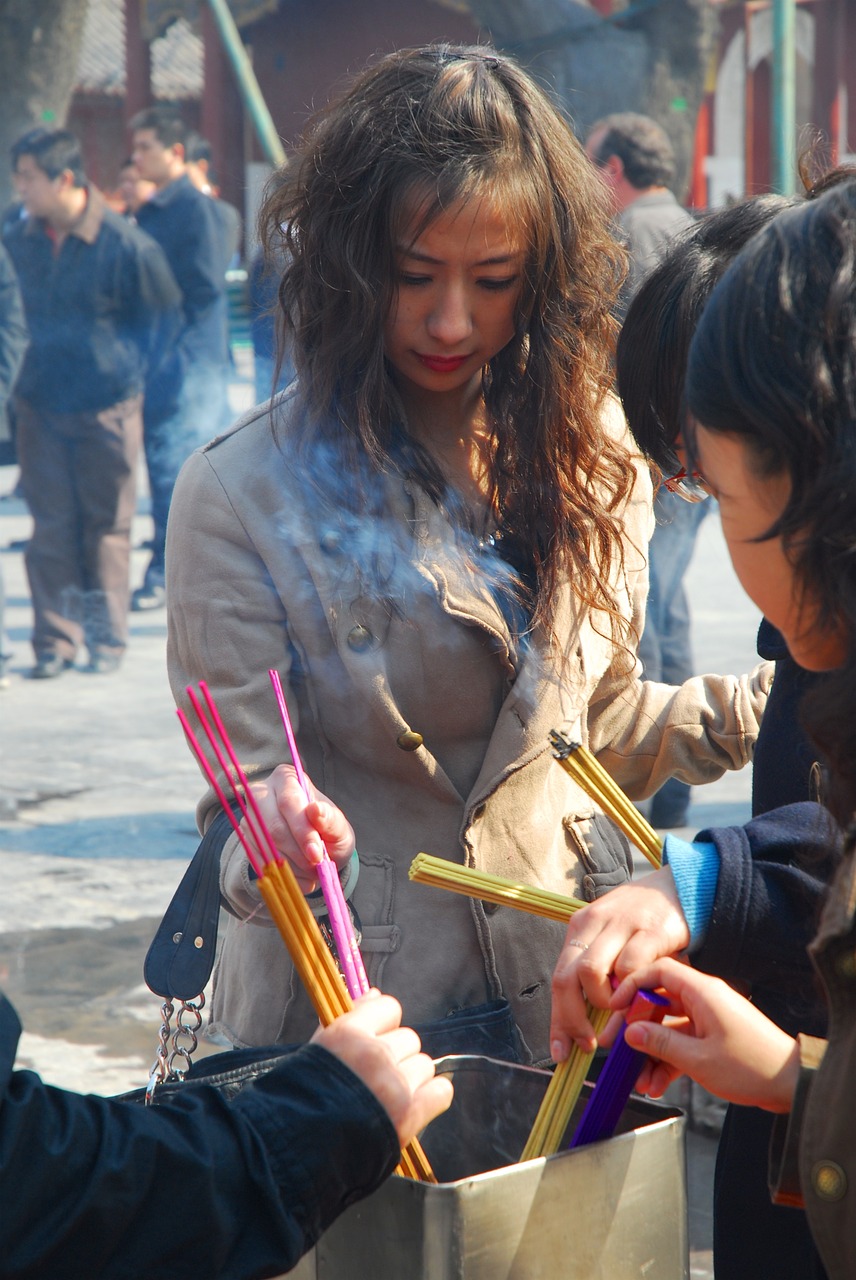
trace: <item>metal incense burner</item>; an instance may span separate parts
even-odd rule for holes
[[[440,1183],[434,1186],[393,1176],[370,1197],[347,1210],[289,1274],[290,1280],[497,1280],[689,1280],[684,1115],[675,1108],[632,1097],[613,1138],[571,1151],[565,1149],[588,1097],[587,1085],[571,1120],[559,1155],[517,1164],[550,1078],[548,1072],[477,1056],[457,1056],[440,1059],[436,1069],[452,1077],[456,1094],[451,1109],[429,1125],[421,1141]]]

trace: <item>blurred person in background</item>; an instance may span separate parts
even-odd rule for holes
[[[11,149],[15,184],[29,217],[14,224],[5,241],[20,283],[30,340],[16,390],[17,449],[24,495],[33,516],[33,530],[25,558],[34,611],[32,678],[55,678],[68,670],[84,642],[89,652],[88,672],[103,674],[118,669],[127,644],[131,521],[135,511],[142,396],[145,376],[178,327],[180,294],[162,252],[149,238],[107,207],[103,197],[86,179],[78,139],[66,130],[37,130],[24,135]]]
[[[621,294],[618,313],[623,320],[630,302],[649,272],[661,261],[675,237],[692,226],[695,219],[678,202],[669,186],[675,179],[675,158],[671,141],[661,126],[647,116],[628,112],[606,116],[592,126],[585,147],[609,192],[621,237],[626,243],[630,261],[629,272]],[[711,504],[688,504],[662,487],[655,497],[655,530],[648,549],[650,583],[645,628],[638,650],[646,679],[678,685],[694,674],[688,601],[684,581],[694,550],[698,530]],[[686,825],[691,787],[676,777],[664,784],[651,800],[650,821],[658,829]]]
[[[155,184],[155,193],[138,209],[138,224],[161,246],[181,291],[182,328],[157,376],[147,382],[144,409],[144,440],[154,526],[152,555],[142,585],[133,593],[132,608],[138,611],[156,609],[165,605],[165,543],[167,519],[175,480],[182,464],[195,448],[217,434],[228,420],[227,377],[229,350],[223,231],[213,200],[197,189],[189,177],[186,150],[191,133],[173,107],[152,107],[132,118],[132,158],[141,177]]]
[[[241,215],[235,206],[222,199],[216,183],[212,166],[212,146],[204,137],[194,133],[189,136],[186,150],[187,174],[194,186],[214,201],[215,210],[221,225],[224,257],[224,271],[236,266],[240,260],[242,225]]]
[[[154,193],[156,188],[153,183],[142,178],[132,159],[128,158],[124,163],[120,171],[118,190],[124,206],[124,216],[136,222],[136,216],[140,208]]]
[[[24,357],[28,338],[21,296],[13,265],[6,250],[0,244],[0,466],[15,462],[15,450],[8,410],[9,400]],[[0,566],[0,689],[8,685],[6,672],[11,650],[4,628],[5,591],[1,563]]]

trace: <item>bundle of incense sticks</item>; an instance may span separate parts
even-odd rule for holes
[[[594,1053],[588,1053],[574,1046],[568,1058],[557,1065],[548,1086],[521,1157],[522,1161],[552,1155],[558,1151],[580,1093]],[[610,1010],[593,1010],[587,1004],[587,1014],[597,1036],[602,1032],[610,1016]]]
[[[645,1061],[645,1054],[628,1046],[624,1034],[627,1025],[634,1021],[662,1021],[669,1004],[668,999],[653,991],[640,989],[628,1009],[623,1023],[610,1050],[569,1146],[573,1148],[605,1139],[613,1135]]]
[[[369,991],[369,984],[336,867],[325,848],[322,844],[324,856],[317,869],[337,952],[349,993],[354,998]],[[308,803],[313,799],[300,757],[279,673],[274,669],[269,669],[269,676],[273,686],[298,782]]]
[[[514,881],[508,880],[420,852],[412,861],[408,877],[415,882],[441,888],[492,903],[509,906],[564,923],[577,910],[586,905],[583,901]]]
[[[660,867],[662,859],[662,843],[658,835],[588,749],[580,744],[569,740],[556,731],[551,731],[549,739],[554,749],[554,756],[563,768],[617,825],[654,867]]]
[[[322,1025],[326,1026],[353,1006],[351,998],[289,864],[277,850],[243,769],[234,752],[224,725],[205,682],[200,682],[199,688],[205,701],[207,714],[194,690],[187,687],[187,695],[231,791],[241,817],[236,814],[185,713],[180,708],[177,713],[188,740],[201,767],[230,821],[258,878],[259,889],[279,930]],[[403,1151],[397,1172],[416,1180],[437,1182],[418,1141],[414,1139]]]
[[[587,905],[582,901],[508,880],[421,853],[411,863],[409,874],[411,880],[492,902],[513,907],[565,923],[577,909]],[[582,1087],[593,1055],[574,1048],[566,1061],[556,1067],[520,1160],[527,1160],[557,1153]],[[600,1033],[609,1017],[609,1010],[593,1012],[589,1007],[588,1013],[596,1034]]]
[[[557,760],[564,769],[615,823],[653,865],[659,868],[662,858],[662,841],[616,783],[584,746],[568,740],[555,730],[549,736]],[[578,1099],[593,1055],[574,1047],[567,1059],[556,1067],[521,1158],[528,1159],[554,1154],[558,1149]],[[609,1010],[593,1010],[587,1006],[588,1015],[596,1035],[600,1034],[609,1018]]]

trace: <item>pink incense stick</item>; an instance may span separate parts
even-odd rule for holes
[[[316,869],[327,909],[333,935],[349,994],[355,999],[369,990],[369,983],[354,932],[351,918],[343,893],[336,866],[322,842],[323,857]],[[273,686],[286,735],[296,776],[307,802],[313,799],[301,761],[279,673],[276,669],[269,669],[269,675]]]
[[[262,846],[254,831],[252,842],[242,830],[240,821],[236,816],[184,712],[178,708],[177,714],[183,729],[196,757],[226,814],[230,816],[231,825],[240,839],[252,867],[258,877],[262,876],[264,867],[271,859],[262,852]],[[222,766],[221,753],[206,724],[206,735]],[[241,802],[240,793],[233,788],[234,793],[244,811],[244,806]],[[248,813],[244,812],[249,828],[251,823]],[[228,770],[224,769],[225,774],[230,777]]]

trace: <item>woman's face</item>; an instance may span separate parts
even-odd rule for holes
[[[480,377],[481,369],[514,337],[516,309],[523,284],[524,248],[505,220],[482,200],[458,204],[432,222],[413,239],[413,223],[406,227],[397,248],[397,279],[391,307],[384,329],[385,353],[394,370],[401,393],[421,397],[465,389]]]
[[[823,626],[818,622],[818,601],[803,591],[779,537],[753,542],[781,516],[790,494],[790,479],[786,472],[762,477],[753,469],[751,452],[741,436],[708,431],[699,425],[697,444],[700,470],[713,495],[718,499],[723,531],[737,577],[748,594],[769,621],[782,632],[792,657],[806,670],[821,671],[834,669],[843,663],[847,653],[846,636],[842,628]]]

